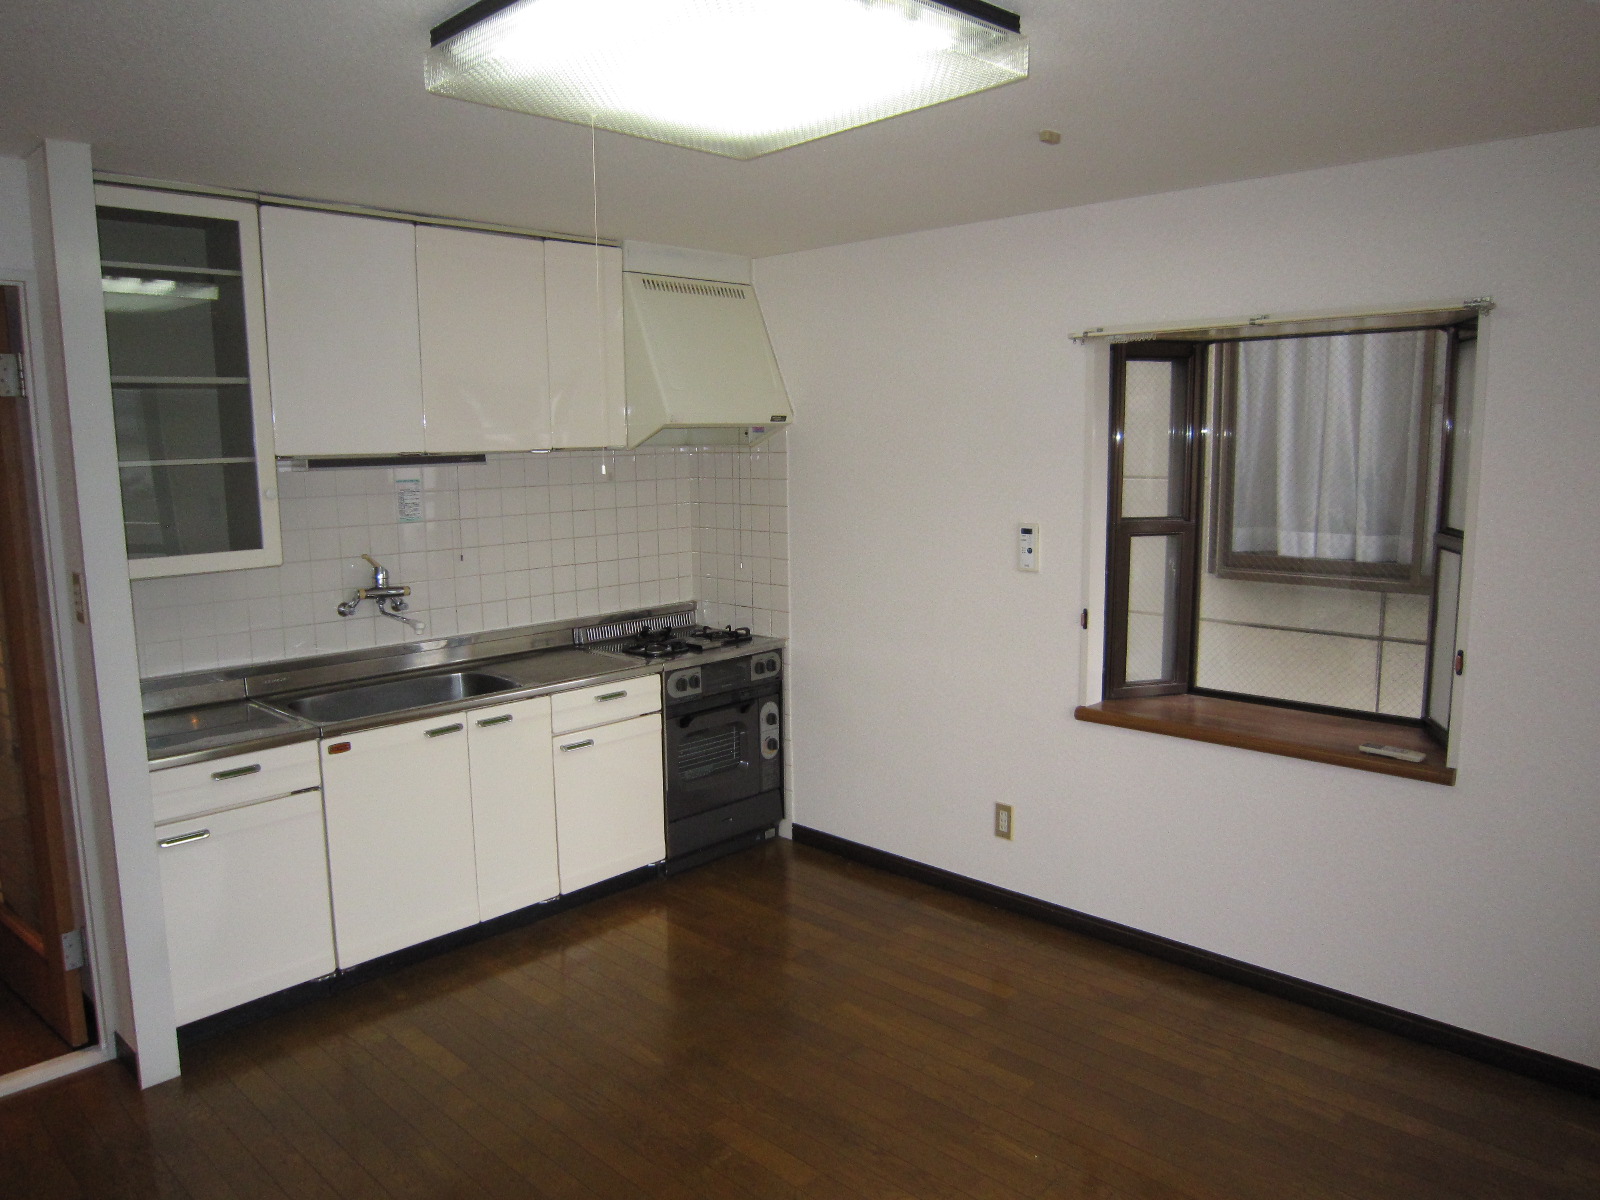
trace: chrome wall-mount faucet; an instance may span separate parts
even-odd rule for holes
[[[374,568],[373,586],[358,589],[352,598],[337,604],[337,611],[340,616],[347,617],[353,614],[363,600],[373,599],[379,613],[405,623],[420,634],[424,628],[424,623],[417,619],[402,615],[408,606],[404,597],[411,595],[411,587],[404,585],[391,585],[388,570],[368,554],[362,554],[363,558]]]

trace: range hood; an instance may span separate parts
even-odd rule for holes
[[[625,357],[628,447],[752,445],[786,427],[793,415],[752,285],[628,271],[624,272]]]

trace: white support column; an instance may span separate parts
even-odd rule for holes
[[[75,696],[82,726],[77,732],[77,784],[90,790],[79,810],[93,813],[93,824],[107,830],[115,862],[99,861],[104,927],[93,932],[103,950],[96,967],[108,976],[101,991],[111,1002],[106,1024],[137,1053],[140,1082],[146,1087],[178,1075],[179,1065],[142,718],[133,613],[125,547],[103,308],[90,148],[85,144],[48,140],[28,160],[38,275],[41,286],[48,365],[58,405],[64,397],[70,438],[86,609],[88,654],[76,678],[63,683]]]

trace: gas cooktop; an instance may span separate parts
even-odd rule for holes
[[[753,635],[747,627],[717,629],[707,626],[652,629],[647,628],[629,638],[606,645],[606,649],[651,661],[669,660],[718,648],[738,646],[753,641]]]

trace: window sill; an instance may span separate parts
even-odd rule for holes
[[[1445,751],[1418,728],[1205,696],[1173,695],[1108,701],[1076,708],[1076,719],[1202,741],[1453,786],[1456,772],[1445,764]],[[1365,754],[1357,748],[1365,741],[1422,751],[1428,756],[1423,762],[1413,763]]]

